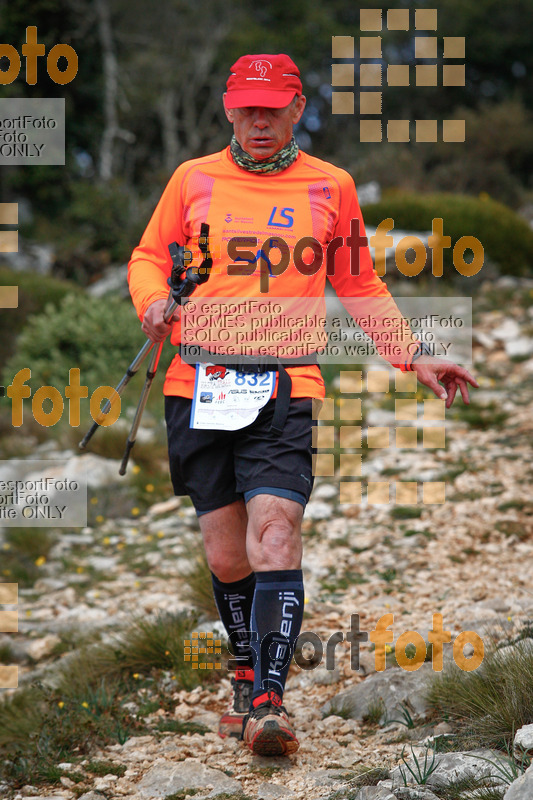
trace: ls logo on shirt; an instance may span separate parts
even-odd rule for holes
[[[287,212],[294,212],[294,208],[284,207],[279,212],[276,205],[272,210],[268,223],[268,226],[282,228],[291,228],[294,223],[293,216]],[[278,218],[276,222],[276,214],[278,214]]]

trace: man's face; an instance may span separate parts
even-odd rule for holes
[[[304,110],[306,101],[305,97],[301,95],[294,98],[288,106],[279,109],[258,107],[245,107],[230,109],[225,108],[226,117],[233,125],[235,137],[243,149],[256,159],[266,159],[273,155],[288,143],[292,137],[293,127],[300,119]]]

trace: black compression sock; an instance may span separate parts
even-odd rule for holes
[[[257,633],[257,640],[252,640],[252,647],[256,655],[256,660],[253,697],[256,698],[271,689],[282,698],[285,684],[295,643],[300,631],[303,618],[304,594],[302,570],[276,570],[256,573],[256,588],[252,610],[252,631]]]
[[[239,669],[253,668],[253,655],[250,645],[251,611],[256,580],[253,571],[250,575],[238,581],[229,583],[223,583],[212,573],[213,592],[220,617],[232,644],[235,657],[234,661],[238,661]]]

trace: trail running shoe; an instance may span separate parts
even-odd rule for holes
[[[228,736],[232,736],[240,739],[242,731],[243,720],[249,710],[253,692],[254,669],[237,669],[235,675],[231,678],[232,688],[232,696],[229,705],[227,709],[220,719],[218,733],[223,739]]]
[[[299,744],[294,731],[289,721],[286,709],[283,707],[281,698],[273,691],[269,691],[254,700],[254,706],[244,719],[242,737],[245,743],[254,754],[270,756],[290,755],[298,750]]]

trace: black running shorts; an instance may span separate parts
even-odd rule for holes
[[[176,396],[165,396],[165,403],[170,471],[175,495],[189,495],[198,513],[212,511],[243,498],[244,493],[260,487],[269,487],[293,490],[302,494],[308,500],[313,486],[312,463],[312,426],[317,423],[312,419],[312,400],[308,398],[292,398],[282,436],[270,434],[269,430],[273,415],[275,399],[268,402],[253,423],[237,431],[201,430],[191,429],[189,425],[192,400]]]

